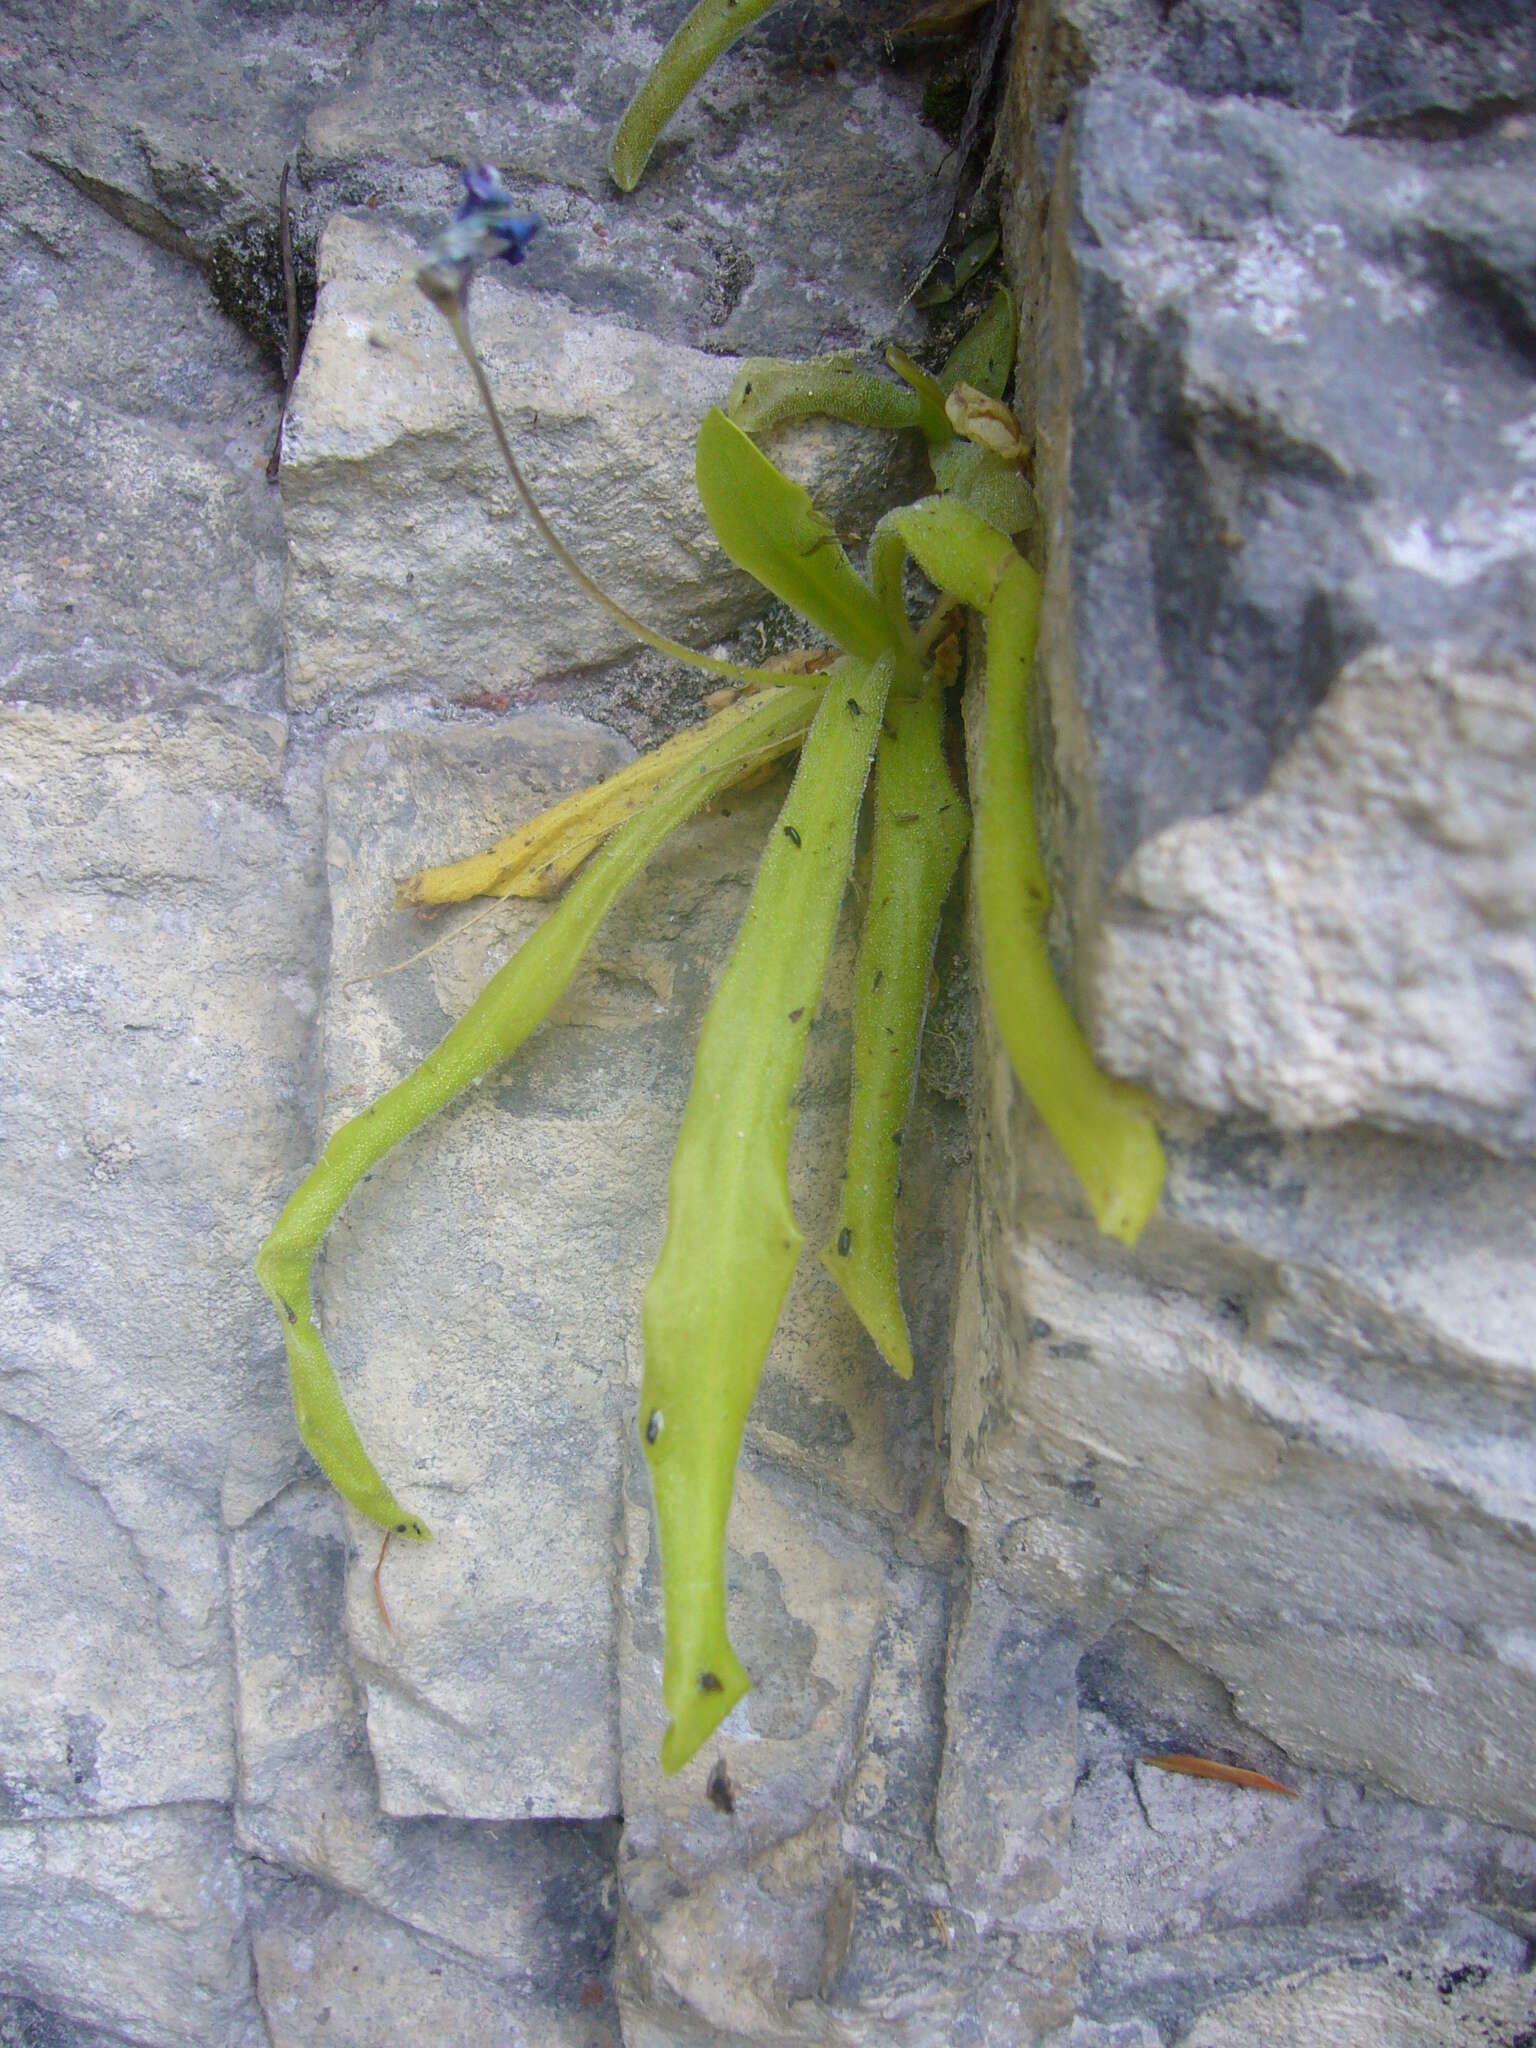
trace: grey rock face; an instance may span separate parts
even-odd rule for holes
[[[0,729],[11,923],[3,986],[6,1027],[4,1246],[8,1337],[5,1541],[11,1622],[3,1632],[6,1810],[13,1818],[82,1815],[229,1796],[234,1770],[220,1492],[234,1465],[288,1458],[289,1428],[270,1416],[273,1351],[248,1267],[267,1206],[298,1158],[295,1116],[312,1020],[317,876],[288,849],[307,807],[286,802],[283,728],[273,720],[215,708],[153,718],[38,710],[8,712]]]
[[[612,1940],[612,1829],[530,1823],[487,1826],[383,1817],[343,1627],[348,1551],[341,1504],[320,1481],[291,1488],[237,1533],[231,1558],[241,1772],[236,1821],[238,1840],[273,1873],[256,1887],[252,1922],[255,1963],[265,2014],[280,2040],[311,2040],[323,2005],[356,2040],[402,2011],[421,2012],[447,2041],[538,2039],[590,2048],[617,2038],[605,1967]],[[388,1588],[404,1624],[402,1590],[392,1577]]]
[[[683,3],[482,11],[376,7],[10,7],[0,46],[0,521],[4,525],[0,1190],[0,2040],[36,2048],[735,2043],[1233,2048],[1240,2042],[1522,2041],[1536,1932],[1532,1797],[1530,667],[1531,20],[1517,6],[1102,4],[1023,9],[1017,84],[1032,192],[1009,226],[1029,310],[1020,392],[1040,396],[1038,483],[1052,524],[1040,773],[1073,986],[1108,1058],[1161,1089],[1174,1166],[1164,1212],[1136,1255],[1106,1257],[988,1042],[951,1382],[951,1300],[964,1200],[967,976],[944,971],[907,1160],[901,1229],[918,1380],[890,1380],[813,1264],[799,1280],[753,1416],[732,1533],[732,1627],[759,1683],[706,1754],[660,1779],[660,1592],[633,1414],[638,1318],[694,1036],[773,812],[771,786],[695,822],[630,895],[537,1041],[357,1191],[317,1276],[326,1330],[371,1449],[435,1538],[380,1554],[302,1457],[251,1256],[326,1131],[425,1051],[540,912],[416,925],[388,908],[398,872],[472,847],[692,713],[699,690],[606,636],[529,549],[444,333],[404,281],[471,155],[499,161],[550,225],[525,269],[477,289],[476,319],[515,434],[562,530],[648,615],[702,640],[754,618],[759,600],[706,550],[691,479],[692,435],[739,353],[915,341],[907,248],[943,190],[942,144],[915,120],[926,61],[882,45],[911,0],[783,6],[706,82],[626,200],[602,170],[610,123]],[[811,1243],[835,1209],[851,990],[845,946],[810,1047],[793,1189]],[[275,189],[289,154],[301,290],[324,228],[327,280],[276,495],[264,483],[282,341]],[[776,450],[855,536],[907,476],[881,445],[817,434]],[[1294,1802],[1158,1772],[1168,1749],[1258,1766],[1295,1788]],[[597,720],[489,715],[528,694]]]
[[[904,0],[827,0],[811,14],[795,8],[742,42],[672,122],[637,193],[619,196],[606,175],[607,148],[619,115],[679,19],[655,0],[627,0],[599,11],[436,9],[430,22],[401,0],[367,12],[325,0],[292,16],[210,0],[168,9],[143,0],[127,9],[60,12],[38,0],[9,10],[4,75],[28,122],[26,148],[134,229],[209,270],[232,313],[275,354],[282,344],[281,282],[270,275],[281,163],[294,153],[301,175],[292,195],[304,251],[337,207],[384,204],[415,234],[430,234],[456,195],[456,165],[485,159],[507,166],[551,226],[550,284],[575,312],[611,316],[662,339],[738,353],[787,353],[867,343],[896,328],[911,274],[908,244],[925,218],[946,151],[940,138],[918,120],[922,79],[889,64],[882,32],[905,17]]]
[[[1068,761],[1082,751],[1108,904],[1100,912],[1086,878],[1073,893],[1095,933],[1084,981],[1107,1055],[1175,1098],[1304,1129],[1362,1118],[1465,1132],[1503,1149],[1529,1147],[1536,1110],[1529,902],[1531,591],[1536,589],[1528,381],[1517,286],[1528,265],[1531,147],[1518,139],[1461,145],[1410,169],[1398,145],[1330,138],[1293,113],[1234,104],[1211,108],[1142,79],[1090,92],[1062,170],[1055,263],[1042,348],[1065,371],[1041,384],[1055,490],[1074,545],[1055,571],[1064,604],[1050,644],[1052,707]]]
[[[433,1542],[392,1553],[387,1580],[396,1635],[387,1637],[364,1570],[356,1572],[348,1615],[368,1694],[368,1726],[386,1812],[494,1817],[617,1813],[617,1709],[612,1649],[619,1440],[627,1421],[625,1346],[646,1270],[647,1222],[663,1199],[667,1114],[640,1083],[642,1043],[672,966],[651,933],[597,953],[595,1008],[584,1010],[579,995],[517,1064],[380,1166],[332,1235],[325,1272],[327,1328],[364,1436],[433,1529]],[[496,744],[383,735],[343,743],[327,778],[333,946],[325,1051],[326,1125],[336,1125],[413,1067],[540,917],[535,905],[477,921],[406,973],[352,984],[420,948],[422,928],[393,911],[394,877],[488,836],[484,814],[493,805],[503,828],[618,764],[613,743],[551,722],[526,721]],[[554,1217],[567,1254],[550,1252]]]
[[[244,704],[273,702],[281,652],[278,611],[283,555],[278,516],[261,474],[272,406],[253,346],[221,319],[195,272],[92,206],[16,146],[24,127],[12,113],[0,114],[0,203],[5,217],[0,305],[7,341],[0,367],[0,532],[5,560],[0,663],[8,698],[133,710],[198,692]]]
[[[1215,1130],[1176,1151],[1163,1222],[1136,1257],[1113,1265],[1048,1207],[1057,1170],[1019,1121],[1000,1143],[1019,1188],[1007,1213],[1039,1217],[1021,1241],[992,1223],[980,1245],[980,1373],[955,1395],[950,1502],[1007,1573],[1056,1611],[1134,1618],[1223,1679],[1243,1718],[1291,1752],[1375,1775],[1410,1796],[1529,1826],[1533,1786],[1525,1732],[1533,1705],[1523,1647],[1529,1622],[1530,1499],[1523,1422],[1529,1406],[1529,1174],[1461,1154],[1425,1161],[1390,1139],[1289,1141]]]
[[[5,1946],[3,1984],[26,1989],[26,2005],[71,2029],[66,2039],[92,2041],[98,2031],[117,2041],[166,2044],[166,2048],[262,2048],[267,2036],[251,1979],[242,1862],[234,1850],[227,1813],[212,1806],[172,1806],[137,1811],[117,1819],[60,1820],[0,1828],[0,1920]]]
[[[1042,784],[1073,984],[1109,1065],[1154,1086],[1171,1164],[1162,1209],[1133,1254],[1104,1246],[997,1050],[984,1056],[976,1207],[958,1318],[947,1505],[966,1524],[982,1619],[952,1639],[938,1810],[950,1876],[1020,1928],[1091,1928],[1062,2044],[1516,2035],[1528,2016],[1533,1798],[1530,1571],[1536,1522],[1529,1160],[1536,1073],[1529,1034],[1530,642],[1528,124],[1507,116],[1529,24],[1494,10],[1475,28],[1382,9],[1180,9],[1164,30],[1149,11],[1067,6],[1051,40],[1029,12],[1016,73],[1053,176],[1022,378],[1039,396],[1037,481],[1052,537],[1040,668]],[[1249,1764],[1297,1787],[1295,1804],[1160,1775],[1143,1760],[1167,1749]],[[986,1646],[1038,1617],[1070,1624],[1061,1685]],[[1016,1767],[1005,1799],[978,1790],[1007,1736]],[[1021,197],[1046,188],[1039,161],[1023,163],[1017,245],[1036,233]],[[1054,1896],[1019,1896],[1029,1859],[1060,1877]],[[1320,53],[1349,46],[1361,68],[1330,71]],[[1459,1878],[1404,1885],[1451,1856]],[[1364,1795],[1307,1770],[1359,1773]]]
[[[1086,97],[1059,203],[1072,266],[1054,276],[1051,318],[1074,327],[1082,387],[1051,394],[1071,406],[1072,627],[1094,747],[1106,872],[1165,824],[1252,796],[1351,658],[1367,647],[1520,658],[1521,577],[1531,574],[1527,367],[1520,352],[1519,279],[1528,265],[1530,158],[1524,142],[1491,138],[1410,164],[1397,146],[1332,138],[1284,109],[1201,103],[1141,80],[1104,84]],[[1101,679],[1126,672],[1134,685],[1110,712]],[[1155,784],[1135,771],[1151,752],[1159,764]]]

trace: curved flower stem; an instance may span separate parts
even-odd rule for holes
[[[598,606],[644,644],[692,669],[733,681],[777,688],[795,680],[780,673],[752,668],[704,654],[651,629],[612,597],[583,567],[563,543],[539,507],[515,457],[482,362],[471,337],[462,308],[444,302],[438,294],[428,293],[444,316],[469,367],[507,471],[541,539],[561,566]]]
[[[313,1315],[310,1287],[311,1265],[324,1234],[357,1183],[387,1152],[527,1039],[558,1001],[610,906],[674,829],[733,778],[741,755],[804,723],[804,692],[779,690],[677,773],[598,853],[552,914],[490,981],[465,1016],[406,1078],[338,1129],[284,1209],[256,1260],[257,1275],[281,1319],[301,1439],[339,1492],[370,1520],[398,1535],[420,1539],[429,1534],[424,1523],[401,1507],[367,1455],[346,1407]]]
[[[635,189],[662,128],[710,65],[768,10],[777,0],[701,0],[675,33],[624,114],[611,146],[609,168],[615,183],[625,192]]]

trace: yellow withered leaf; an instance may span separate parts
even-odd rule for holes
[[[732,703],[598,783],[565,798],[483,852],[454,863],[427,868],[396,884],[397,908],[447,905],[480,896],[542,898],[555,894],[609,836],[645,807],[658,788],[704,749],[757,716],[765,695],[757,691]],[[743,780],[798,746],[815,713],[820,692],[806,690],[803,723],[768,747],[755,747],[746,753],[732,782]]]

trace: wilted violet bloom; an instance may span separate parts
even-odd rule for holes
[[[476,269],[488,262],[502,259],[514,265],[522,261],[527,245],[543,224],[538,214],[517,214],[513,200],[493,166],[468,167],[463,174],[466,194],[453,219],[434,242],[428,261],[417,274],[417,283],[426,295],[445,312],[463,310]]]

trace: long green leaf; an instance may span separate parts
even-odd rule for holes
[[[358,1181],[393,1147],[527,1038],[559,999],[612,903],[674,829],[733,778],[741,762],[804,722],[805,691],[775,692],[672,776],[641,813],[618,830],[569,889],[557,908],[491,980],[462,1019],[405,1079],[338,1129],[283,1211],[256,1259],[257,1276],[280,1316],[300,1437],[338,1491],[374,1523],[404,1537],[426,1538],[426,1524],[402,1508],[370,1460],[355,1429],[313,1315],[309,1273],[323,1235]]]
[[[660,1754],[667,1773],[684,1765],[750,1686],[730,1642],[725,1615],[725,1531],[745,1422],[802,1242],[788,1199],[787,1163],[792,1124],[791,1093],[801,1070],[851,864],[859,806],[894,664],[846,661],[836,667],[758,874],[741,932],[702,1029],[687,1106],[671,1171],[666,1239],[643,1303],[645,1366],[640,1428],[651,1473],[662,1561],[666,1632],[663,1691],[670,1718]]]
[[[986,689],[976,788],[972,873],[985,979],[993,1016],[1016,1076],[1082,1184],[1101,1231],[1133,1244],[1156,1208],[1166,1168],[1156,1129],[1141,1092],[1102,1073],[1053,975],[1045,933],[1051,894],[1036,835],[1028,742],[1028,696],[1041,603],[1041,581],[1003,536],[973,512],[948,500],[930,498],[890,517],[928,578],[987,615]]]
[[[621,191],[632,191],[638,182],[660,131],[707,68],[777,0],[700,0],[670,41],[622,118],[610,150],[610,173]]]
[[[940,913],[969,834],[969,816],[944,764],[942,690],[932,685],[914,699],[890,695],[876,760],[874,845],[868,907],[860,940],[853,1033],[853,1074],[848,1161],[838,1219],[819,1257],[893,1370],[906,1379],[913,1373],[911,1347],[897,1283],[894,1219],[900,1150],[909,1109]]]
[[[717,407],[707,414],[695,448],[697,488],[709,522],[728,557],[821,630],[843,651],[873,662],[892,647],[891,629],[869,588],[853,570],[830,524],[817,512],[805,490],[783,475]]]

